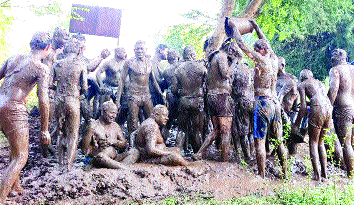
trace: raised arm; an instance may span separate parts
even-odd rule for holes
[[[108,49],[104,49],[103,51],[102,49],[101,55],[100,55],[97,57],[91,60],[91,61],[87,66],[87,68],[88,72],[92,72],[96,70],[95,69],[99,66],[102,61],[110,55],[110,53]]]
[[[337,69],[332,68],[329,73],[329,87],[328,96],[331,103],[333,106],[335,99],[336,99],[339,88],[339,82],[340,84],[339,77],[339,73],[335,70]]]
[[[46,145],[50,144],[51,140],[50,135],[48,130],[49,124],[49,99],[48,95],[49,79],[49,69],[47,66],[43,65],[43,71],[40,75],[38,79],[38,84],[37,93],[39,104],[40,111],[41,129],[40,127],[41,135],[41,144]]]
[[[256,21],[252,19],[250,20],[249,20],[253,26],[253,27],[257,34],[259,39],[263,39],[268,42],[268,49],[269,53],[275,54],[274,53],[273,49],[272,49],[270,44],[264,33],[260,28],[256,22]]]

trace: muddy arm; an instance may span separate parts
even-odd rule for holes
[[[256,20],[251,19],[250,21],[252,24],[254,29],[255,29],[259,39],[265,39],[263,40],[267,41],[268,45],[268,49],[271,54],[275,54],[274,53],[273,49],[272,49],[270,44],[264,33],[260,28],[256,22],[254,21]]]
[[[120,128],[116,131],[118,131],[117,134],[117,142],[113,144],[111,144],[117,148],[122,149],[124,149],[126,147],[127,143],[127,141],[124,136]]]
[[[300,110],[299,110],[297,118],[293,126],[296,129],[294,130],[298,130],[301,122],[306,113],[307,109],[306,97],[305,92],[305,86],[302,82],[300,85],[299,83],[298,89],[300,100]]]
[[[41,133],[41,140],[42,144],[50,144],[51,139],[48,131],[49,123],[49,99],[48,95],[49,79],[49,71],[48,67],[44,65],[43,67],[44,71],[42,73],[39,77],[38,82],[38,86],[37,93],[39,104],[40,113],[41,127],[40,129]]]
[[[223,54],[219,54],[221,53],[217,54],[217,60],[220,73],[222,77],[226,79],[230,78],[230,77],[233,72],[234,63],[233,61],[230,67],[228,64],[228,58],[227,56],[223,56]]]
[[[84,93],[88,91],[88,73],[86,68],[82,68],[84,69],[81,72],[81,77],[82,81],[81,82],[81,86],[82,94],[86,94]]]
[[[121,98],[123,91],[126,79],[127,76],[129,71],[129,67],[128,62],[130,61],[126,61],[123,68],[122,72],[120,72],[120,75],[118,83],[118,90],[116,96],[116,102],[117,108],[120,108],[121,102]]]
[[[107,62],[102,64],[99,66],[100,67],[96,69],[96,79],[98,83],[100,88],[104,87],[103,86],[103,80],[101,76],[101,74],[105,71],[107,64]]]
[[[150,75],[150,79],[151,77],[153,81],[153,85],[158,93],[163,96],[161,89],[157,81],[153,71],[151,71]],[[163,98],[164,100],[166,99],[164,98]]]
[[[328,96],[331,103],[333,106],[335,99],[336,99],[339,88],[339,75],[337,71],[333,70],[333,68],[332,68],[329,73],[329,87]]]
[[[110,51],[109,53],[108,49],[104,49],[103,51],[102,49],[101,55],[100,55],[97,57],[91,60],[91,61],[87,66],[87,68],[88,72],[92,72],[96,70],[95,69],[99,66],[102,61],[110,55]]]
[[[92,141],[94,135],[94,131],[91,125],[87,131],[86,132],[85,136],[83,137],[82,144],[82,149],[85,155],[88,156],[93,152],[93,148],[94,148],[91,141]]]
[[[0,80],[5,77],[5,73],[7,66],[8,61],[6,60],[2,65],[0,68]]]
[[[149,153],[153,155],[160,156],[166,155],[170,154],[170,152],[157,148],[157,137],[159,133],[159,128],[154,125],[152,125],[147,128],[146,129],[146,138],[145,136],[146,144],[146,148],[148,152]]]

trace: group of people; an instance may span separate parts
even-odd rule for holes
[[[84,57],[85,39],[81,34],[70,35],[65,29],[57,28],[52,37],[46,32],[35,33],[30,43],[30,54],[11,56],[0,68],[0,77],[3,81],[0,87],[0,128],[10,143],[10,165],[3,174],[0,186],[0,204],[4,202],[10,191],[21,192],[19,173],[26,163],[28,156],[29,128],[25,103],[27,95],[37,84],[41,125],[41,144],[44,157],[50,152],[57,154],[59,164],[71,170],[79,146],[94,166],[118,169],[137,162],[142,162],[186,166],[188,162],[204,159],[209,146],[214,142],[219,150],[221,161],[229,161],[232,147],[247,160],[256,159],[260,176],[264,178],[266,157],[276,151],[285,177],[287,169],[287,149],[283,143],[283,123],[291,125],[293,135],[303,136],[303,127],[307,118],[310,152],[316,181],[327,177],[326,166],[327,158],[323,138],[328,131],[336,132],[340,141],[336,153],[351,177],[354,168],[353,137],[354,112],[353,107],[354,68],[346,62],[347,56],[345,50],[335,49],[332,54],[333,67],[330,71],[330,87],[327,94],[322,83],[314,78],[312,72],[307,69],[301,71],[299,79],[285,71],[285,59],[276,56],[264,34],[254,20],[249,21],[259,38],[252,48],[244,43],[239,27],[228,18],[225,24],[227,37],[218,50],[210,51],[213,38],[207,39],[204,46],[206,58],[198,61],[193,46],[184,47],[182,59],[178,51],[169,49],[166,45],[159,45],[153,58],[146,54],[146,43],[138,40],[134,47],[135,57],[128,59],[124,48],[116,48],[113,58],[106,59],[110,54],[108,49],[103,50],[99,56],[91,60]],[[168,148],[166,143],[171,127],[178,127],[179,131],[176,135],[176,147]],[[242,61],[242,52],[255,62],[254,70]],[[128,133],[124,134],[121,128],[127,121]],[[55,141],[56,151],[51,147],[51,138]],[[190,159],[184,157],[184,152],[191,153]],[[53,133],[49,133],[49,124],[53,125]],[[82,121],[84,130],[79,132]],[[92,71],[97,77],[89,77]]]

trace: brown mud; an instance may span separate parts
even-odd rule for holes
[[[155,202],[169,197],[188,196],[194,197],[213,198],[219,201],[242,197],[255,193],[262,195],[273,195],[273,189],[286,182],[296,187],[308,184],[308,174],[306,166],[311,161],[305,160],[305,156],[309,156],[307,144],[298,145],[298,153],[291,161],[291,177],[289,181],[280,180],[280,166],[273,156],[267,160],[267,176],[265,180],[256,175],[258,171],[254,160],[248,164],[237,157],[237,162],[228,162],[202,161],[192,162],[186,167],[172,167],[139,163],[120,170],[92,168],[84,163],[84,156],[79,149],[72,171],[67,172],[59,167],[54,158],[43,159],[39,150],[39,116],[34,109],[29,116],[30,130],[30,150],[28,162],[21,173],[21,185],[26,191],[22,194],[10,194],[5,204],[121,204]],[[7,143],[0,139],[0,174],[2,175],[9,162],[9,149]],[[340,183],[348,182],[344,172],[340,169],[334,167],[329,164],[328,169],[329,176],[335,174],[340,176]],[[218,151],[212,146],[207,157],[212,160],[216,159]],[[316,186],[322,184],[310,180],[310,185]]]

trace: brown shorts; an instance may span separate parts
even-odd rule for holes
[[[233,116],[234,108],[234,102],[230,94],[225,93],[223,94],[208,94],[207,97],[207,103],[208,113],[210,116],[225,117],[229,117]]]
[[[350,130],[351,132],[352,127],[354,123],[354,108],[350,106],[334,106],[333,111],[333,118],[335,130],[338,136],[341,137],[345,137]]]
[[[28,114],[27,109],[24,103],[15,101],[10,101],[5,103],[0,106],[0,130],[2,130],[5,135],[6,136],[16,130],[16,131],[29,128],[28,119]]]

